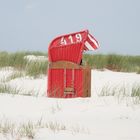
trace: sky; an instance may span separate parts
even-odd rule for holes
[[[140,0],[0,0],[0,51],[7,51],[11,52],[22,51],[38,51],[47,52],[49,44],[54,38],[60,35],[69,33],[76,32],[86,29],[98,40],[100,44],[100,48],[93,53],[102,53],[106,54],[111,53],[129,55],[140,55]]]

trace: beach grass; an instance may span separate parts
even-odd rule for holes
[[[140,56],[134,56],[124,55],[110,54],[106,55],[100,54],[97,55],[85,54],[83,58],[83,60],[89,64],[91,68],[96,69],[101,69],[101,70],[105,69],[109,69],[114,71],[129,72],[135,72],[139,74],[140,72]]]
[[[121,55],[115,54],[110,54],[106,55],[102,54],[94,54],[96,55],[88,54],[84,54],[83,57],[83,63],[88,65],[93,69],[97,69],[101,70],[108,69],[113,71],[130,72],[135,72],[139,74],[140,74],[140,56]],[[26,74],[30,76],[36,76],[40,74],[46,74],[48,65],[48,61],[33,61],[29,63],[27,59],[25,59],[25,56],[31,55],[38,56],[43,56],[47,57],[47,53],[39,52],[18,52],[12,53],[4,52],[0,52],[0,68],[5,67],[14,67],[15,69],[22,70],[26,71]]]

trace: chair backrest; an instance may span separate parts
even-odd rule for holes
[[[94,37],[89,34],[88,30],[84,30],[84,31],[73,33],[65,35],[60,36],[54,39],[50,44],[48,50],[49,61],[51,62],[62,61],[68,61],[73,62],[79,64],[80,64],[82,57],[83,51],[86,50],[93,50],[98,48],[98,43],[95,39]]]

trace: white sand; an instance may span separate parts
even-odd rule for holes
[[[115,97],[109,96],[102,97],[98,96],[104,86],[115,87],[120,87],[125,86],[129,96],[133,84],[140,84],[140,75],[133,73],[112,72],[107,70],[102,72],[95,70],[92,73],[92,98],[60,99],[48,98],[44,95],[46,91],[46,86],[47,84],[46,77],[42,77],[38,79],[32,79],[28,77],[17,78],[7,83],[14,88],[17,87],[26,91],[25,93],[29,91],[33,91],[32,95],[36,94],[41,95],[37,97],[35,96],[12,95],[6,94],[0,94],[0,120],[4,121],[7,120],[16,124],[25,123],[29,121],[35,123],[42,118],[42,123],[52,124],[57,128],[59,124],[61,126],[65,126],[65,130],[53,131],[49,128],[42,128],[36,129],[35,140],[56,140],[60,139],[77,140],[77,139],[82,140],[92,139],[99,140],[140,140],[139,130],[140,130],[140,104],[134,104],[132,97],[124,98],[121,101],[116,95]],[[7,136],[0,134],[0,140],[3,140],[7,138],[11,140],[15,140],[15,137]],[[9,74],[12,70],[5,70],[4,75]],[[0,71],[0,79],[2,76],[4,72]],[[28,139],[27,137],[23,139]]]

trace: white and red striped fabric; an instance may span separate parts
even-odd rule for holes
[[[91,35],[88,33],[87,38],[85,42],[84,49],[86,51],[93,51],[99,48],[99,44],[97,40]]]

